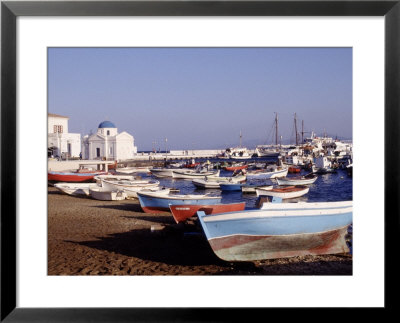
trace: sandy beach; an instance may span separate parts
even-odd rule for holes
[[[85,197],[77,197],[64,194],[55,188],[48,186],[48,275],[352,275],[352,256],[348,254],[297,257],[249,262],[225,262],[215,256],[196,221],[192,221],[184,225],[177,225],[170,213],[148,214],[143,212],[137,200],[111,201],[100,201]]]

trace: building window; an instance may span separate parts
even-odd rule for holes
[[[110,135],[110,131],[108,129],[107,131],[107,135],[109,136]]]
[[[63,126],[61,125],[54,125],[53,128],[53,132],[56,133],[63,133]]]
[[[100,157],[100,148],[96,148],[96,156],[99,157]]]

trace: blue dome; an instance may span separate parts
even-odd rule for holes
[[[116,128],[116,127],[112,122],[108,121],[104,121],[100,123],[98,127],[99,128]]]

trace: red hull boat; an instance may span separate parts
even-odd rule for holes
[[[198,162],[197,163],[187,164],[186,164],[182,167],[189,168],[194,168],[198,166],[199,165],[201,164]]]
[[[72,172],[61,172],[49,171],[48,174],[48,181],[55,182],[80,182],[93,181],[95,176],[100,175],[104,175],[108,174],[108,172],[102,171],[96,171],[78,170],[80,171]]]
[[[222,204],[210,205],[170,205],[170,209],[173,216],[176,222],[176,223],[183,222],[187,219],[191,217],[196,215],[197,211],[202,211],[206,214],[213,214],[230,212],[237,211],[244,211],[246,202],[241,203]]]
[[[235,166],[225,167],[225,170],[228,171],[236,171],[244,169],[247,169],[248,167],[248,165],[243,165],[239,166]]]

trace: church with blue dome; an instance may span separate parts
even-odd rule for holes
[[[98,126],[97,133],[84,136],[82,146],[83,159],[115,160],[119,161],[131,159],[137,152],[137,148],[134,144],[134,137],[125,131],[118,133],[118,129],[113,122],[107,120],[101,122]]]

